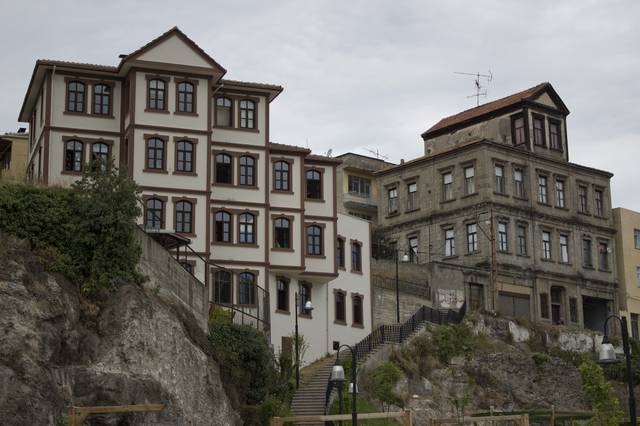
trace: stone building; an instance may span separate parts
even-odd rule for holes
[[[378,199],[377,186],[375,182],[374,172],[395,164],[380,159],[349,152],[335,157],[342,162],[337,168],[336,186],[337,192],[338,212],[361,218],[376,223],[377,219],[378,205]]]
[[[347,225],[339,226],[336,196],[336,169],[341,160],[312,154],[309,149],[270,142],[269,133],[270,105],[284,89],[277,85],[238,81],[225,78],[226,69],[176,27],[129,54],[121,55],[117,66],[38,59],[18,119],[30,123],[28,163],[31,180],[46,185],[68,186],[81,177],[91,159],[109,160],[128,173],[141,189],[144,202],[140,225],[161,240],[192,247],[179,257],[184,267],[209,287],[211,304],[235,311],[235,321],[265,325],[276,352],[291,345],[297,298],[300,329],[310,347],[304,360],[310,361],[331,351],[333,337],[354,344],[370,332],[369,259],[368,243],[369,222],[346,216]],[[310,300],[314,311],[303,308]]]
[[[435,303],[441,306],[459,305],[465,299],[469,309],[495,310],[506,316],[528,318],[536,321],[600,329],[607,313],[617,311],[617,280],[613,248],[615,232],[610,199],[610,173],[569,162],[566,117],[570,113],[550,83],[544,83],[526,90],[443,119],[422,134],[425,156],[376,172],[379,197],[378,234],[382,234],[384,244],[409,255],[412,265],[401,265],[401,272],[411,280],[427,281]],[[388,265],[374,266],[373,272],[390,275]]]
[[[617,232],[615,240],[617,249],[616,264],[619,282],[619,288],[620,314],[627,319],[629,329],[633,338],[640,339],[639,327],[640,309],[640,212],[630,210],[622,208],[616,208],[612,211]]]

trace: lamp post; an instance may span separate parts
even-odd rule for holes
[[[296,368],[296,389],[300,388],[299,387],[300,381],[300,370],[299,347],[299,341],[298,320],[299,298],[298,292],[295,292],[295,346]],[[313,310],[313,307],[310,301],[307,301],[304,306],[305,312]]]
[[[399,284],[399,255],[400,253],[398,248],[396,246],[395,253],[395,284],[396,290],[396,315],[397,323],[400,323],[400,307]],[[402,258],[402,262],[405,263],[409,261],[409,256],[405,253]]]
[[[604,327],[604,335],[599,355],[599,362],[603,364],[618,363],[613,345],[609,341],[607,333],[607,323],[612,318],[618,320],[621,326],[623,349],[626,361],[626,375],[628,386],[629,412],[631,425],[637,426],[637,422],[635,401],[631,355],[629,343],[629,337],[626,318],[615,315],[611,315],[605,320]]]
[[[357,372],[356,370],[357,360],[354,348],[346,344],[341,345],[337,342],[334,342],[333,348],[337,351],[336,356],[336,365],[333,366],[330,377],[330,380],[337,383],[341,386],[345,379],[344,368],[339,364],[339,352],[344,346],[350,350],[352,359],[351,371],[352,381],[350,385],[349,390],[352,395],[352,425],[357,426],[357,383],[356,376]]]

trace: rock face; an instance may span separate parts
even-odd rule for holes
[[[178,305],[174,305],[135,285],[125,285],[98,306],[85,301],[80,297],[76,288],[61,278],[44,272],[41,261],[29,251],[27,245],[0,234],[0,418],[3,425],[55,425],[66,417],[69,406],[118,405],[152,403],[166,405],[162,413],[90,416],[89,425],[239,425],[240,420],[230,405],[221,383],[219,368],[212,356],[208,340],[191,315]]]

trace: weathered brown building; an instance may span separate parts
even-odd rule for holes
[[[383,236],[384,244],[398,247],[399,252],[409,254],[414,265],[401,265],[401,274],[410,281],[426,281],[436,304],[447,306],[466,300],[469,308],[495,310],[506,316],[525,317],[537,321],[601,329],[607,313],[617,311],[616,293],[617,281],[613,247],[615,231],[611,209],[610,184],[611,173],[569,162],[566,117],[570,113],[550,83],[544,83],[529,89],[443,119],[423,133],[425,156],[376,172],[379,198],[377,234]],[[389,265],[382,261],[373,273],[389,274]]]

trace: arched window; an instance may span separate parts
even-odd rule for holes
[[[255,186],[255,158],[246,155],[239,158],[240,176],[240,185]]]
[[[250,100],[241,100],[240,103],[240,128],[246,128],[253,129],[255,125],[254,115],[255,111],[255,103]]]
[[[163,140],[158,138],[151,138],[147,140],[147,169],[164,170],[164,148],[165,144]]]
[[[232,101],[227,98],[222,97],[216,99],[216,126],[223,127],[232,127]]]
[[[306,197],[310,199],[322,199],[322,194],[321,175],[320,171],[315,169],[311,169],[306,172]]]
[[[64,170],[70,172],[82,172],[83,154],[83,143],[77,140],[70,140],[65,143],[65,159]]]
[[[274,190],[279,191],[290,191],[290,166],[288,162],[284,161],[278,161],[274,163]]]
[[[232,157],[227,154],[217,154],[215,158],[215,182],[218,183],[233,184],[232,174],[233,168],[232,161]]]
[[[193,143],[186,141],[178,141],[176,149],[176,170],[179,172],[187,172],[189,173],[194,171],[193,164]]]
[[[177,86],[177,101],[178,103],[177,108],[178,112],[191,113],[195,112],[194,101],[195,88],[193,84],[189,82],[180,82]]]
[[[145,205],[146,209],[145,216],[145,227],[152,229],[160,229],[164,228],[164,204],[162,200],[154,198],[151,198],[146,201]]]
[[[231,273],[227,271],[223,271],[219,270],[214,273],[214,302],[221,304],[232,304],[232,277]]]
[[[101,171],[106,171],[108,167],[109,163],[109,147],[106,143],[98,142],[92,145],[91,155],[92,157],[92,162],[94,163],[94,167],[99,167]]]
[[[363,326],[363,304],[361,295],[352,295],[352,324],[358,326]]]
[[[278,277],[276,282],[277,298],[277,310],[284,312],[289,312],[289,281],[282,277]]]
[[[315,225],[311,225],[306,228],[307,250],[307,255],[323,255],[322,234],[322,227]]]
[[[256,294],[255,279],[255,275],[250,272],[244,272],[239,274],[238,289],[238,301],[240,305],[255,305]]]
[[[175,231],[178,233],[182,233],[191,234],[193,231],[193,207],[192,203],[188,201],[183,200],[176,203],[175,214]]]
[[[220,242],[232,242],[232,237],[231,216],[228,212],[224,211],[218,211],[215,216],[215,241]]]
[[[93,114],[104,115],[110,115],[111,95],[111,89],[109,85],[103,84],[96,84],[93,88]]]
[[[249,213],[243,213],[239,215],[239,237],[238,242],[241,244],[255,244],[255,218],[253,214]]]
[[[159,79],[152,79],[148,81],[148,109],[153,110],[166,110],[166,85],[164,81]]]
[[[276,248],[291,248],[290,219],[281,217],[283,218],[276,218],[274,224],[274,242]]]
[[[83,113],[85,110],[85,84],[79,81],[70,81],[67,85],[67,112],[76,112]]]

